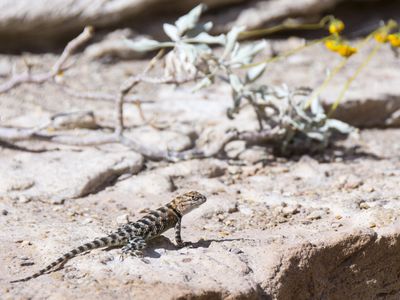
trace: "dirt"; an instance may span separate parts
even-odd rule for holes
[[[399,220],[400,130],[393,129],[363,129],[321,154],[278,159],[264,148],[257,146],[246,148],[241,142],[228,145],[228,157],[171,163],[146,161],[121,145],[107,145],[90,148],[52,144],[40,141],[20,142],[21,146],[49,151],[37,153],[0,148],[1,177],[0,192],[0,292],[2,299],[72,299],[77,298],[124,299],[397,299],[400,295],[400,255]],[[126,105],[126,125],[132,136],[140,136],[153,147],[183,149],[192,147],[197,132],[242,124],[247,130],[256,123],[251,114],[245,111],[235,121],[228,121],[225,115],[230,103],[228,88],[219,86],[193,94],[182,88],[144,86],[139,92],[143,99],[156,101],[142,106],[146,118],[154,124],[163,126],[164,130],[156,130],[144,123],[134,105]],[[177,249],[173,244],[173,231],[151,242],[145,253],[145,259],[129,258],[119,261],[120,249],[95,250],[71,260],[58,270],[24,283],[10,284],[11,280],[29,275],[72,248],[109,232],[126,220],[134,220],[149,209],[162,205],[176,195],[189,190],[197,190],[207,195],[208,202],[183,219],[183,239],[193,243],[192,247]],[[54,113],[89,110],[95,113],[97,123],[106,131],[113,127],[113,103],[74,99],[64,94],[53,83],[40,86],[23,85],[1,96],[1,125],[26,126],[39,125]],[[111,65],[81,60],[65,76],[65,80],[81,90],[115,91],[127,74],[137,72],[146,62],[119,62]],[[300,74],[306,70],[311,74],[321,69],[320,62],[311,63],[314,52],[300,53],[288,81],[302,82]],[[37,62],[35,69],[46,68],[56,57],[49,55],[45,57],[28,56],[29,60]],[[366,92],[356,86],[351,95],[363,101]],[[270,81],[277,82],[287,65],[282,65]],[[387,83],[375,91],[378,96],[391,86]],[[88,129],[76,129],[66,133],[85,134]],[[20,57],[14,59],[22,69]],[[128,158],[129,163],[120,165],[124,158]],[[89,185],[94,179],[101,183]],[[390,69],[388,61],[384,68]]]

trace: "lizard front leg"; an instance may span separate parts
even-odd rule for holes
[[[181,236],[181,219],[180,217],[175,225],[175,240],[178,247],[183,247],[187,246],[191,244],[190,242],[183,242]]]
[[[137,257],[142,257],[143,255],[142,250],[146,247],[146,243],[144,239],[143,238],[134,236],[135,237],[130,238],[125,246],[121,249],[123,254],[122,256],[128,254]]]

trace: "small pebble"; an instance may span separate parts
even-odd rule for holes
[[[1,214],[5,216],[8,215],[8,211],[4,209],[3,209],[1,213]]]
[[[238,207],[239,210],[242,214],[247,215],[251,215],[253,213],[252,209],[251,209],[248,207],[242,205]]]
[[[234,207],[231,207],[228,209],[228,213],[234,213],[239,211],[237,204],[236,203]]]
[[[116,206],[117,209],[122,210],[127,210],[127,207],[119,203],[117,203]]]
[[[231,252],[235,254],[240,254],[244,252],[240,249],[238,248],[231,248],[230,247],[229,252]]]
[[[287,206],[282,209],[282,212],[284,216],[288,216],[296,214],[299,212],[298,207],[294,206]]]
[[[122,214],[124,215],[119,215],[116,219],[117,224],[120,225],[125,224],[129,222],[129,214]]]
[[[21,244],[21,246],[33,245],[32,244],[30,241],[24,240],[20,242]]]
[[[308,214],[306,218],[309,220],[314,220],[321,219],[324,214],[325,213],[321,210],[315,210],[313,211],[309,214]]]
[[[18,201],[21,203],[27,203],[31,201],[31,198],[25,195],[22,195],[18,196]]]
[[[343,226],[343,224],[339,222],[333,222],[331,225],[332,228],[338,228]]]
[[[28,179],[24,180],[21,180],[13,183],[9,186],[7,190],[10,191],[21,191],[26,190],[34,186],[35,182],[33,180],[29,180]]]
[[[82,223],[83,224],[85,225],[93,222],[93,219],[91,218],[87,218],[83,220]]]
[[[377,225],[373,222],[372,221],[369,225],[370,228],[375,228]]]

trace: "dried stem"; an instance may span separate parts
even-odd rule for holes
[[[142,145],[134,140],[128,138],[123,135],[111,134],[106,133],[82,136],[74,136],[56,133],[43,132],[53,125],[53,120],[35,128],[31,129],[21,129],[5,127],[0,127],[0,142],[9,144],[24,140],[29,140],[34,139],[61,144],[79,146],[90,146],[114,143],[119,143],[141,154],[147,159],[156,161],[163,160],[174,162],[183,160],[198,159],[218,156],[223,152],[226,145],[230,142],[236,140],[243,140],[250,144],[271,143],[280,138],[279,129],[266,130],[260,131],[250,131],[240,132],[233,130],[226,132],[224,136],[205,150],[197,149],[193,149],[180,152],[159,150],[154,148],[150,148]]]
[[[90,100],[95,100],[115,103],[115,95],[106,93],[98,92],[86,92],[78,91],[65,84],[60,85],[60,86],[66,94],[76,98]],[[151,100],[139,100],[137,97],[133,96],[127,96],[123,102],[130,103],[137,105],[153,103],[155,102]]]
[[[118,94],[116,98],[116,119],[115,134],[118,136],[122,136],[124,126],[123,107],[125,100],[126,95],[130,92],[131,89],[139,83],[145,81],[147,82],[144,77],[155,65],[160,58],[164,55],[164,49],[161,49],[158,53],[149,63],[141,75],[137,76],[131,76],[127,79],[125,81],[122,85]],[[140,105],[137,106],[141,115],[142,119],[144,119],[143,111],[141,109]]]
[[[63,52],[59,58],[55,63],[51,69],[52,70],[42,73],[32,74],[29,67],[26,71],[20,74],[15,74],[6,82],[0,85],[0,94],[8,91],[24,83],[33,83],[40,84],[45,82],[53,78],[67,69],[72,66],[72,64],[66,65],[67,60],[76,50],[80,46],[89,40],[93,35],[93,27],[85,27],[82,33],[74,39],[69,42],[65,48]]]

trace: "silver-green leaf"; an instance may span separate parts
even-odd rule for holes
[[[201,4],[194,8],[187,14],[179,18],[175,23],[176,27],[179,32],[179,35],[182,35],[189,30],[194,28],[198,22],[202,12],[206,9],[205,5]]]
[[[330,128],[334,129],[340,132],[340,133],[347,134],[352,132],[353,131],[353,127],[343,122],[336,119],[329,119],[327,120],[325,125]]]
[[[174,45],[173,43],[169,43],[167,42],[163,43],[153,40],[148,39],[144,39],[136,41],[126,39],[124,40],[127,46],[131,49],[138,52],[145,52],[159,49],[169,47],[173,47]]]
[[[179,33],[178,28],[173,25],[165,23],[163,25],[163,29],[164,31],[172,41],[176,41],[180,40],[180,31]]]
[[[227,56],[231,53],[235,46],[236,45],[239,34],[245,30],[245,27],[243,26],[234,26],[228,33],[226,37],[226,43],[224,52],[222,56],[222,57],[226,57]]]
[[[211,79],[207,76],[202,79],[193,87],[192,92],[195,92],[201,89],[209,86],[213,83]]]
[[[249,69],[246,74],[246,83],[251,83],[258,79],[264,72],[266,67],[266,63],[265,63],[258,65]]]
[[[266,46],[266,42],[264,41],[260,41],[262,42],[246,45],[240,48],[234,53],[232,53],[232,57],[231,62],[233,64],[237,64],[242,65],[250,63],[253,60],[254,56],[264,49]]]
[[[230,84],[234,91],[238,93],[240,93],[242,91],[243,87],[243,85],[240,79],[237,75],[231,74],[229,77]]]
[[[185,41],[191,43],[210,44],[217,44],[224,45],[225,41],[225,37],[223,34],[216,36],[212,36],[205,32],[203,32],[194,37],[189,39],[185,39]]]

